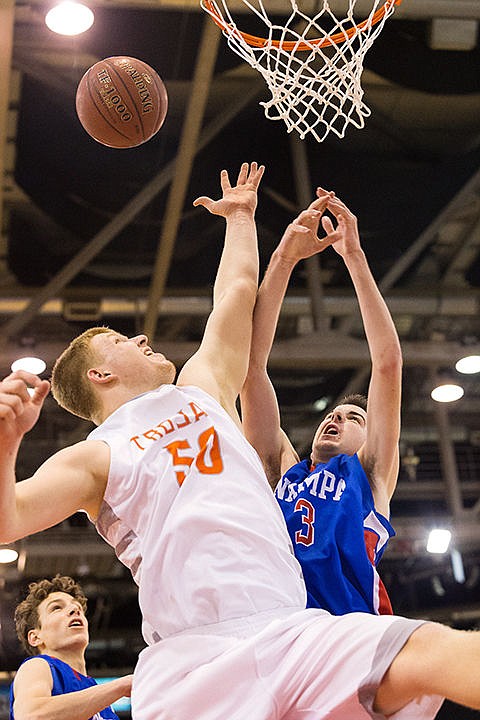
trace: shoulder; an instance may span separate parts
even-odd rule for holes
[[[96,475],[101,474],[108,473],[108,469],[110,460],[110,448],[103,440],[88,440],[88,439],[62,449],[55,454],[52,458],[53,461],[74,467],[83,469]]]
[[[21,685],[30,683],[33,681],[48,681],[51,686],[52,680],[49,658],[42,656],[32,656],[25,659],[16,672],[14,683],[14,688],[16,689]]]
[[[283,477],[290,481],[294,481],[302,479],[306,477],[314,470],[309,459],[303,459],[293,464],[283,473]]]

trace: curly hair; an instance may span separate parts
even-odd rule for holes
[[[46,599],[49,595],[55,592],[63,592],[68,594],[78,601],[85,613],[87,604],[87,599],[80,585],[75,580],[68,576],[62,576],[58,574],[51,579],[43,579],[39,581],[30,583],[28,587],[28,593],[25,599],[18,604],[15,610],[14,618],[17,636],[24,650],[30,655],[34,655],[39,654],[39,650],[35,647],[31,646],[28,640],[28,634],[30,630],[40,627],[39,620],[38,607],[42,601]]]

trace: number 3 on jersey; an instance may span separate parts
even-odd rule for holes
[[[177,480],[180,487],[183,483],[186,476],[186,470],[177,469],[179,466],[189,468],[193,463],[201,474],[217,474],[223,472],[223,463],[220,451],[218,436],[213,426],[199,434],[198,441],[199,452],[195,455],[192,454],[192,448],[190,444],[187,440],[177,440],[165,446],[165,449],[171,454]],[[180,454],[181,451],[187,451],[187,454]]]
[[[302,512],[301,524],[302,522],[302,529],[295,532],[295,540],[297,544],[302,544],[306,546],[312,545],[314,541],[314,534],[315,530],[314,526],[315,518],[315,509],[311,503],[306,499],[300,498],[295,505],[294,512]]]

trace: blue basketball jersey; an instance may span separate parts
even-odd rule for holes
[[[52,696],[60,695],[81,690],[96,685],[96,681],[92,677],[83,675],[79,673],[66,663],[54,657],[40,654],[28,658],[23,662],[27,662],[34,658],[43,658],[49,665],[53,681]],[[93,716],[90,720],[119,720],[118,717],[111,707],[107,707]],[[14,696],[12,683],[10,687],[10,720],[14,720],[13,707]]]
[[[357,456],[341,454],[313,468],[309,460],[303,460],[288,470],[278,483],[275,494],[284,515],[296,556],[302,567],[308,596],[307,607],[323,608],[336,616],[356,611],[377,614],[392,614],[392,607],[385,588],[375,569],[390,538],[395,534],[388,520],[375,510],[373,497],[369,482]]]

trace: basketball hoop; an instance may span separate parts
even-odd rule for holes
[[[342,139],[350,123],[361,130],[371,112],[364,102],[361,80],[365,55],[383,28],[385,22],[402,0],[371,0],[372,8],[367,18],[356,24],[354,18],[356,0],[348,0],[347,17],[337,18],[329,5],[329,0],[318,0],[314,16],[310,17],[301,11],[295,0],[289,0],[289,15],[284,25],[274,24],[269,18],[261,0],[241,0],[260,20],[266,28],[264,37],[247,34],[239,29],[228,8],[226,0],[220,0],[224,12],[214,0],[201,0],[201,5],[226,35],[230,48],[264,77],[272,96],[270,100],[261,103],[268,119],[285,121],[288,132],[296,130],[302,139],[310,132],[320,143],[331,131]]]

